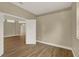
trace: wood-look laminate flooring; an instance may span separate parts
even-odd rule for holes
[[[37,44],[35,45],[31,45],[25,44],[24,40],[25,42],[25,39],[23,39],[19,36],[16,36],[14,37],[5,38],[4,42],[5,44],[4,43],[5,47],[4,45],[5,49],[3,50],[5,50],[3,55],[1,56],[4,57],[73,57],[72,51],[70,50],[65,49],[52,46],[51,46],[37,42]]]

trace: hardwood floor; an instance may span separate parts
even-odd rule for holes
[[[4,42],[5,44],[5,51],[3,55],[2,56],[2,57],[6,56],[4,57],[73,57],[72,51],[65,49],[52,46],[46,45],[47,44],[38,43],[38,41],[36,45],[29,45],[24,43],[25,39],[23,39],[19,36],[17,36],[13,37],[5,38]]]

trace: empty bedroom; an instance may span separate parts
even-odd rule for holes
[[[76,15],[78,15],[77,11],[78,13],[79,3],[71,2],[0,2],[0,56],[3,57],[72,57],[79,56],[78,49],[77,51],[78,45],[77,47],[79,41],[77,41],[78,35],[79,34],[77,31],[77,37],[76,34]],[[78,18],[77,19],[78,21]]]

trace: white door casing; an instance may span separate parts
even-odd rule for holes
[[[4,52],[4,20],[3,15],[0,15],[0,57]]]
[[[26,44],[36,44],[36,20],[27,20],[26,23]]]
[[[26,31],[26,44],[36,44],[36,20],[31,20],[20,17],[9,14],[5,13],[1,13],[0,11],[0,56],[3,55],[4,51],[4,22],[5,18],[4,15],[7,15],[12,16],[16,18],[26,20],[26,25],[25,23],[26,27],[25,29]]]

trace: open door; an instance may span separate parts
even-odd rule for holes
[[[4,26],[4,21],[3,16],[0,16],[0,57],[4,52],[4,28],[3,30]]]
[[[36,44],[36,20],[27,20],[26,23],[26,44]]]

